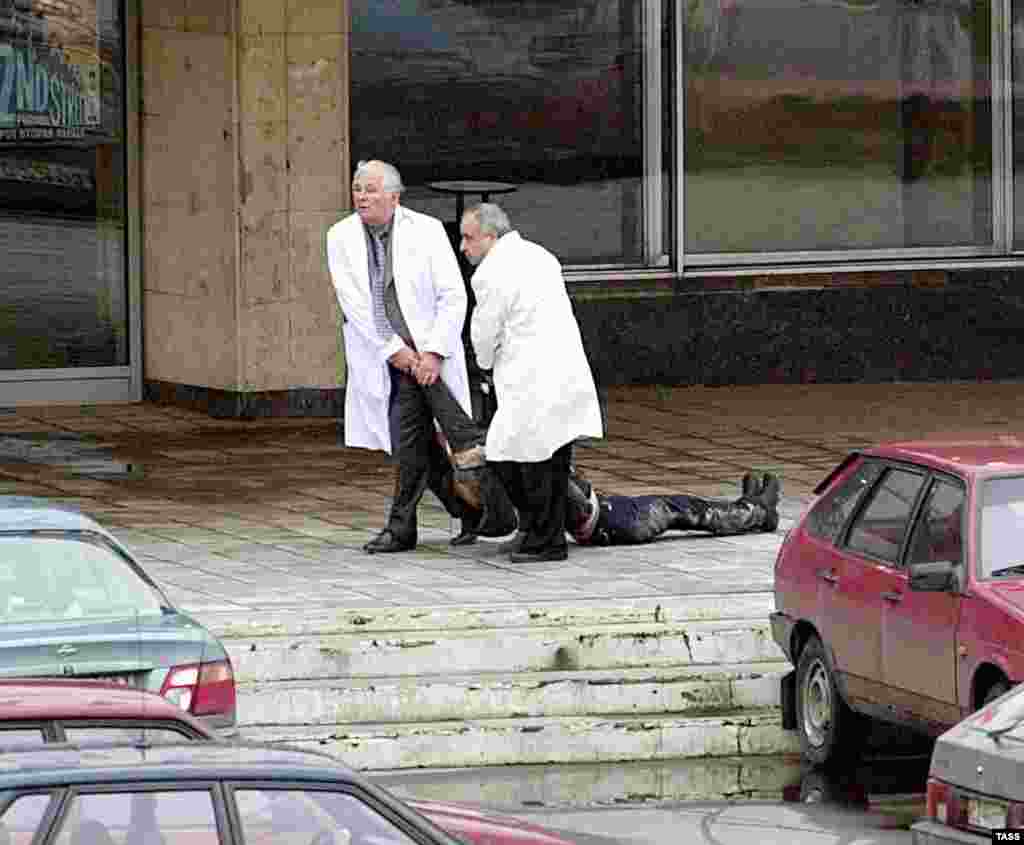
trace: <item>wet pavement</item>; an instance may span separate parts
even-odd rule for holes
[[[45,496],[76,504],[114,529],[178,603],[200,615],[320,606],[333,608],[557,601],[770,591],[772,564],[782,533],[725,538],[672,534],[644,547],[572,548],[568,563],[515,565],[498,555],[496,542],[454,549],[446,543],[459,529],[434,501],[421,507],[421,546],[413,553],[368,558],[359,548],[382,525],[392,486],[392,474],[383,454],[342,447],[334,419],[219,420],[179,407],[140,403],[123,405],[22,406],[0,410],[0,492]],[[1020,408],[1021,384],[1001,384],[789,385],[724,388],[616,388],[609,392],[609,436],[577,450],[577,464],[600,490],[622,494],[680,492],[735,498],[742,473],[748,469],[776,472],[783,479],[782,531],[810,498],[813,486],[851,449],[880,440],[964,430],[994,434],[1012,432]]]

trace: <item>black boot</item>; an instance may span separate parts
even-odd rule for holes
[[[426,467],[410,467],[399,464],[396,474],[395,490],[387,525],[375,538],[363,546],[364,551],[370,554],[406,551],[415,548],[417,541],[417,507],[428,482],[428,472]]]
[[[776,475],[769,473],[765,473],[758,493],[754,500],[765,509],[766,515],[760,530],[767,532],[773,532],[777,529],[779,518],[777,510],[781,491],[781,483]]]

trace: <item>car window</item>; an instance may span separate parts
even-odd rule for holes
[[[900,469],[887,469],[881,480],[875,488],[871,499],[856,518],[852,526],[847,544],[850,549],[892,563],[897,562],[913,508],[924,481],[923,475]]]
[[[1024,534],[1024,477],[990,479],[983,482],[980,489],[978,577],[987,577],[1001,569],[1016,577],[1024,575],[1024,571],[1018,571],[1017,567],[1024,565],[1024,550],[1020,541]]]
[[[832,542],[836,541],[843,527],[865,493],[880,475],[884,467],[879,462],[867,461],[862,464],[844,481],[830,492],[825,494],[812,508],[805,523],[806,529],[810,534]]]
[[[80,746],[91,745],[134,744],[177,744],[194,738],[194,734],[184,732],[168,726],[150,727],[120,726],[84,726],[64,725],[64,732],[67,742]]]
[[[914,529],[908,553],[908,564],[941,561],[950,561],[958,565],[963,559],[963,525],[965,493],[962,485],[938,478],[931,486]]]
[[[55,621],[102,616],[153,615],[160,613],[162,602],[160,594],[139,577],[128,562],[108,546],[76,536],[19,536],[0,536],[0,622]]]
[[[375,809],[351,794],[337,791],[257,789],[237,789],[234,794],[247,845],[270,845],[277,842],[286,845],[414,845],[414,841]]]
[[[29,843],[41,823],[50,801],[50,796],[45,794],[24,795],[16,799],[0,813],[0,845],[20,845]]]
[[[75,796],[61,823],[60,831],[54,842],[58,845],[220,845],[212,794],[206,790],[159,790],[139,792],[82,793]]]

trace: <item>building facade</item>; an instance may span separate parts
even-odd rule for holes
[[[598,381],[612,383],[722,384],[754,382],[1011,378],[1020,376],[1024,218],[1024,0],[140,0],[0,0],[0,236],[7,259],[0,266],[0,402],[155,398],[197,404],[213,413],[336,413],[345,381],[338,314],[323,252],[325,230],[349,209],[349,179],[355,160],[380,157],[398,164],[407,184],[404,203],[455,224],[457,200],[437,182],[480,179],[510,186],[498,199],[524,236],[539,241],[561,257]]]

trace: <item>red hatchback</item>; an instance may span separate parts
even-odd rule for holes
[[[784,539],[775,564],[775,611],[771,618],[774,638],[796,668],[782,682],[783,724],[799,731],[804,755],[819,764],[857,750],[866,716],[937,735],[1024,678],[1024,441],[1015,437],[894,443],[850,454],[814,491],[820,495]]]

